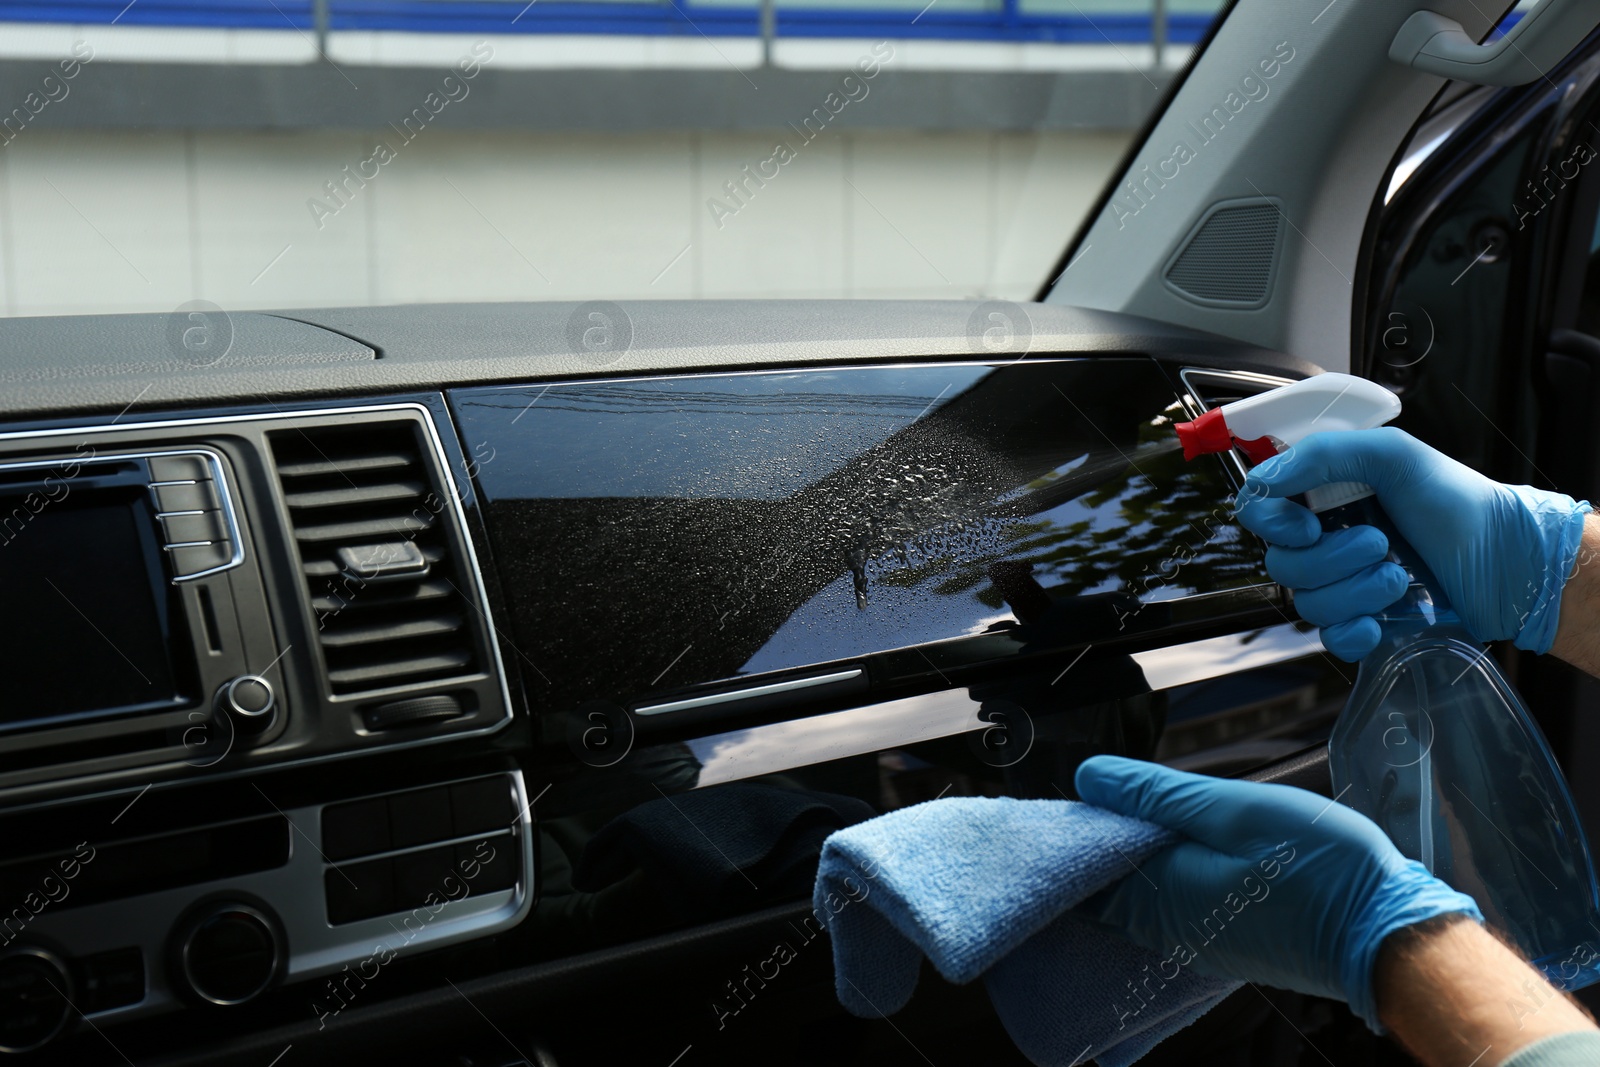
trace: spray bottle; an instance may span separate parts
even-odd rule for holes
[[[1410,582],[1402,598],[1376,617],[1382,633],[1379,644],[1359,665],[1356,681],[1329,740],[1329,764],[1336,799],[1377,822],[1404,855],[1421,862],[1438,878],[1475,899],[1491,925],[1512,940],[1556,987],[1570,991],[1600,980],[1600,899],[1587,843],[1564,779],[1542,733],[1483,645],[1464,627],[1432,573],[1380,508],[1373,488],[1362,483],[1342,482],[1310,489],[1303,499],[1328,531],[1359,525],[1375,525],[1389,538],[1389,559],[1407,570]],[[1252,464],[1289,449],[1312,432],[1366,429],[1388,422],[1401,412],[1399,397],[1375,383],[1348,375],[1327,373],[1216,408],[1176,428],[1187,458],[1237,447]]]

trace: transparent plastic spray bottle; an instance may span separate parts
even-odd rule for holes
[[[1483,645],[1463,625],[1431,572],[1383,513],[1370,486],[1349,482],[1314,488],[1304,498],[1327,530],[1371,524],[1386,533],[1391,559],[1407,571],[1411,580],[1403,597],[1379,615],[1380,643],[1359,665],[1356,682],[1329,741],[1329,763],[1336,799],[1377,822],[1404,855],[1422,862],[1435,876],[1475,899],[1490,925],[1512,939],[1556,987],[1571,991],[1600,980],[1600,898],[1586,840],[1564,778],[1540,730]],[[1214,409],[1177,429],[1188,458],[1237,446],[1254,463],[1286,450],[1312,432],[1364,429],[1386,423],[1400,413],[1399,399],[1381,385],[1347,375],[1325,374]]]

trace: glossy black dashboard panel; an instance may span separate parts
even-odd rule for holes
[[[1191,400],[1158,361],[1136,356],[805,368],[463,388],[448,394],[482,506],[535,727],[555,762],[540,808],[542,898],[522,932],[538,958],[556,958],[804,897],[814,850],[828,829],[940,795],[1070,796],[1075,765],[1096,752],[1180,758],[1195,766],[1238,768],[1302,748],[1326,722],[1328,697],[1340,689],[1262,571],[1259,548],[1230,523],[1231,469],[1217,457],[1184,463],[1171,424],[1189,416]]]
[[[592,701],[608,701],[654,719],[734,702],[729,697],[798,676],[801,688],[857,667],[875,690],[949,669],[1130,639],[1238,611],[1238,598],[1206,595],[1268,585],[1255,547],[1226,521],[1231,484],[1219,459],[1184,463],[1170,424],[1187,417],[1168,376],[1148,358],[838,368],[466,389],[451,394],[462,434],[476,451],[476,474],[521,651],[537,669],[532,689],[539,709],[564,713]]]

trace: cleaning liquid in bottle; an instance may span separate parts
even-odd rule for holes
[[[1381,642],[1359,665],[1356,681],[1329,741],[1329,765],[1336,799],[1377,822],[1404,855],[1422,862],[1435,876],[1475,899],[1490,925],[1512,940],[1558,989],[1573,990],[1600,980],[1600,898],[1588,848],[1570,793],[1545,738],[1483,644],[1466,630],[1431,572],[1382,511],[1370,486],[1346,481],[1313,489],[1304,498],[1327,530],[1373,524],[1389,538],[1390,560],[1405,568],[1411,580],[1401,599],[1377,616]],[[1236,446],[1254,463],[1286,450],[1311,433],[1381,426],[1400,413],[1400,399],[1379,385],[1350,375],[1324,374],[1217,408],[1177,428],[1187,458]]]

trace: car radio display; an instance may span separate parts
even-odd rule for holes
[[[153,514],[142,493],[98,493],[81,505],[70,499],[47,501],[36,512],[19,497],[0,497],[0,633],[0,666],[5,681],[0,693],[0,730],[68,716],[130,712],[175,705],[181,698],[169,650],[172,618]]]

